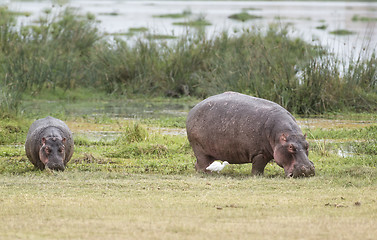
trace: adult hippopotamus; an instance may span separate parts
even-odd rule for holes
[[[199,103],[188,113],[186,124],[187,135],[197,160],[195,166],[197,171],[206,171],[206,168],[215,160],[227,161],[231,164],[237,164],[252,163],[252,174],[255,175],[263,174],[266,164],[273,159],[280,166],[284,168],[286,176],[292,177],[307,176],[311,176],[315,174],[315,169],[313,164],[308,158],[308,143],[295,119],[286,109],[275,103],[267,100],[246,95],[234,92],[227,92],[210,97]]]
[[[61,120],[49,116],[45,118],[37,120],[30,126],[25,145],[26,154],[29,160],[37,167],[41,170],[47,168],[54,170],[59,170],[64,171],[66,165],[72,157],[74,149],[74,144],[72,134],[67,125]]]

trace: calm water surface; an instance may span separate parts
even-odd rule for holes
[[[377,18],[377,3],[357,2],[305,2],[287,1],[281,2],[267,1],[160,1],[94,0],[76,0],[68,1],[67,5],[79,8],[82,13],[90,12],[96,15],[99,22],[99,28],[103,31],[109,33],[123,33],[128,32],[130,28],[147,27],[150,33],[178,36],[187,32],[187,28],[173,25],[174,22],[180,22],[191,19],[196,19],[200,16],[211,22],[211,26],[206,26],[206,33],[210,36],[226,30],[232,33],[237,29],[259,29],[263,31],[269,24],[274,23],[283,25],[288,23],[294,27],[290,34],[296,37],[300,37],[311,43],[326,46],[332,51],[339,55],[343,60],[353,56],[368,55],[377,47],[377,21],[364,22],[358,21],[352,21],[352,17],[356,15],[363,17]],[[22,17],[18,21],[28,24],[42,15],[45,8],[52,8],[54,12],[59,10],[59,5],[46,0],[32,1],[22,1],[0,0],[0,3],[6,4],[11,9],[17,11],[27,11],[33,14],[29,17]],[[246,9],[251,14],[260,16],[263,18],[244,22],[237,21],[228,18],[231,14],[240,13]],[[156,18],[155,15],[174,13],[181,13],[186,10],[190,10],[193,14],[186,19]],[[345,29],[356,33],[352,35],[342,36],[331,35],[329,32],[340,29]],[[316,28],[323,25],[328,26],[324,31]]]

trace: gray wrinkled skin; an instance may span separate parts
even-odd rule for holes
[[[30,126],[27,136],[25,146],[26,155],[33,165],[40,169],[44,169],[47,167],[53,170],[64,170],[66,165],[72,157],[74,149],[74,144],[72,134],[69,128],[63,121],[49,116],[45,118],[37,120]],[[46,146],[48,146],[49,150],[48,160],[46,164],[41,161],[40,157]]]
[[[252,163],[252,174],[255,175],[263,174],[266,164],[273,159],[280,166],[284,168],[286,176],[292,177],[311,176],[315,174],[315,169],[313,164],[308,158],[308,143],[305,138],[294,117],[285,109],[276,103],[266,100],[234,92],[227,92],[210,97],[199,103],[189,112],[186,123],[187,136],[197,159],[195,166],[197,171],[204,171],[215,160],[227,161],[231,164],[237,164]]]

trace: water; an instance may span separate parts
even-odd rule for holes
[[[194,103],[186,103],[182,101],[172,99],[168,99],[154,102],[146,100],[141,100],[123,99],[121,100],[97,101],[71,101],[61,100],[63,101],[27,100],[23,101],[20,108],[21,113],[29,117],[45,116],[49,115],[58,116],[86,116],[97,119],[106,118],[129,118],[133,119],[154,118],[181,117],[186,116],[188,111],[196,104]]]
[[[376,21],[366,22],[352,21],[352,17],[356,15],[364,17],[377,18],[377,3],[357,2],[306,2],[286,1],[282,2],[266,1],[163,1],[90,0],[77,0],[67,3],[71,6],[79,8],[83,13],[90,12],[96,15],[99,22],[99,28],[105,33],[123,33],[128,32],[130,28],[147,27],[152,34],[169,35],[178,36],[187,33],[187,28],[173,25],[174,22],[181,22],[186,19],[155,18],[155,15],[174,13],[181,13],[186,10],[190,10],[193,14],[189,17],[194,19],[201,16],[213,24],[206,27],[206,32],[210,37],[225,30],[233,33],[235,29],[245,29],[255,28],[263,30],[271,23],[275,23],[283,25],[288,24],[293,25],[295,30],[290,31],[290,35],[302,38],[308,42],[327,46],[330,50],[344,59],[361,56],[368,56],[377,46]],[[61,7],[46,0],[35,1],[9,1],[0,1],[8,5],[11,10],[20,11],[27,11],[32,13],[31,17],[20,17],[20,22],[26,22],[30,23],[42,14],[44,9],[51,8],[56,12]],[[241,22],[227,18],[232,14],[238,13],[250,8],[254,10],[248,10],[249,14],[261,16],[262,18],[245,22]],[[345,29],[356,33],[352,35],[340,36],[330,34],[330,32],[339,29]],[[324,31],[316,28],[322,25],[328,26]]]

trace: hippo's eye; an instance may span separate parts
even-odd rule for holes
[[[295,152],[296,150],[296,149],[291,143],[288,147],[289,152]]]
[[[48,155],[51,151],[47,146],[45,149],[45,150]]]
[[[59,148],[58,151],[58,152],[62,153],[60,152],[63,152],[63,148]]]

